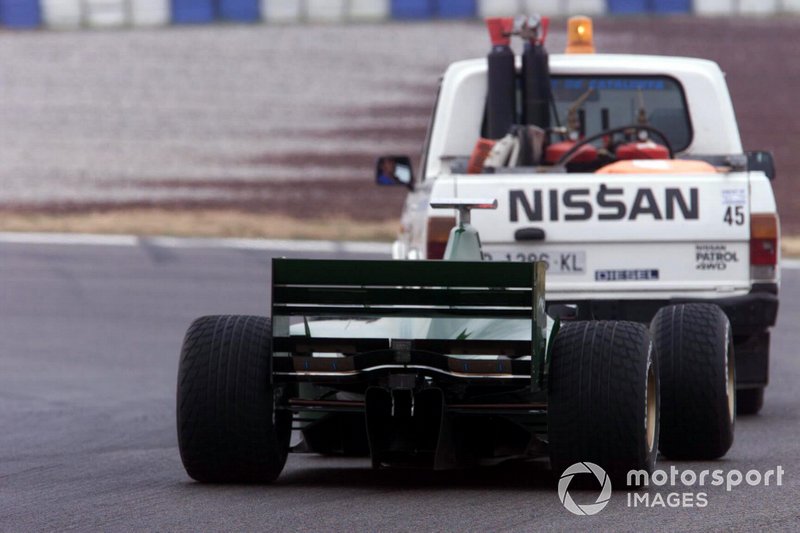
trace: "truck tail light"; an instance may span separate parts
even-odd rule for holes
[[[427,259],[442,259],[448,242],[450,231],[456,223],[455,217],[429,217],[427,228],[427,238],[426,255]]]
[[[778,260],[778,220],[776,214],[751,214],[750,254],[751,274],[752,279],[771,279],[775,277],[775,270]]]

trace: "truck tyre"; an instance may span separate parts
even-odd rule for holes
[[[764,400],[764,387],[758,387],[756,388],[740,389],[736,391],[736,410],[738,415],[754,415],[761,411]]]
[[[646,327],[639,323],[616,321],[562,322],[552,350],[549,378],[548,422],[550,461],[555,475],[559,475],[568,467],[577,462],[592,462],[603,468],[617,488],[625,487],[628,470],[645,470],[652,473],[657,453],[659,434],[659,384],[655,351]]]
[[[289,447],[292,417],[290,411],[275,411],[276,392],[271,383],[271,322],[268,318],[253,316],[207,316],[196,319],[189,328],[184,339],[178,375],[177,402],[177,430],[181,458],[187,474],[197,481],[215,483],[267,483],[276,479],[284,467]]]
[[[728,318],[718,306],[713,304],[682,304],[668,306],[659,310],[651,324],[651,332],[658,352],[662,399],[660,451],[666,456],[675,459],[713,459],[723,456],[732,445],[735,419],[735,377],[732,334]]]

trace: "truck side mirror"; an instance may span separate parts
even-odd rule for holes
[[[375,178],[376,184],[384,186],[401,185],[413,190],[414,179],[411,161],[408,156],[382,156],[377,159],[375,173]]]
[[[748,166],[748,171],[763,171],[769,180],[773,180],[776,176],[776,172],[773,154],[768,151],[752,151],[746,153]]]

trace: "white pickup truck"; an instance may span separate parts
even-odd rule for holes
[[[497,198],[498,209],[474,212],[472,223],[480,231],[485,261],[546,261],[548,312],[568,318],[619,319],[649,323],[660,308],[676,303],[697,302],[718,304],[730,319],[734,344],[738,413],[758,413],[768,379],[769,330],[776,320],[780,279],[779,223],[771,182],[775,171],[769,152],[744,152],[724,74],[715,62],[694,58],[583,53],[552,54],[535,76],[544,77],[550,88],[543,124],[526,121],[527,60],[514,56],[510,98],[498,97],[498,71],[492,72],[492,54],[508,53],[507,33],[493,35],[493,52],[487,57],[452,63],[443,76],[423,152],[419,176],[415,178],[406,157],[390,156],[378,160],[378,183],[404,183],[410,190],[402,216],[402,230],[392,252],[396,259],[441,258],[454,218],[430,207],[431,202],[444,198]],[[568,39],[591,38],[591,25],[581,30],[571,26]],[[504,113],[512,118],[509,136],[496,128]],[[527,145],[527,160],[517,154],[521,145]]]

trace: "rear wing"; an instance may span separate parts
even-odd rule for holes
[[[272,297],[273,351],[276,356],[308,356],[316,352],[359,354],[367,352],[390,351],[395,353],[394,362],[403,362],[412,351],[434,352],[442,355],[461,354],[505,355],[514,358],[530,355],[533,385],[542,386],[545,372],[546,322],[544,294],[545,264],[541,262],[527,263],[500,263],[444,261],[381,261],[281,259],[275,258],[272,263]],[[384,317],[527,319],[531,320],[531,340],[516,340],[416,338],[412,339],[311,337],[307,320],[316,318],[343,319],[353,318],[376,319]],[[306,335],[289,335],[290,319],[306,324]]]

